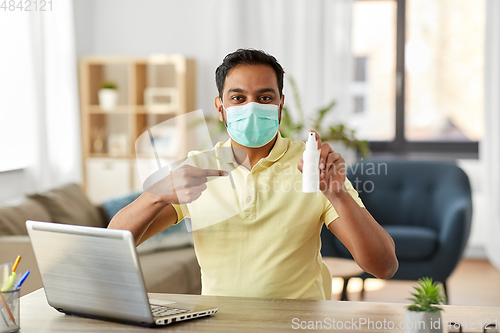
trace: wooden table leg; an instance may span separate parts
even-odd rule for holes
[[[348,301],[347,294],[347,286],[350,279],[348,276],[347,278],[343,278],[344,284],[343,282],[343,287],[341,295],[341,301]]]

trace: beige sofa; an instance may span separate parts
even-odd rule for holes
[[[96,206],[91,204],[77,184],[69,184],[44,193],[40,193],[28,196],[15,202],[0,206],[0,263],[13,262],[18,254],[23,257],[17,271],[22,273],[27,270],[31,271],[30,275],[21,289],[21,294],[24,295],[43,286],[25,225],[25,220],[32,220],[63,223],[97,227],[106,227],[110,219],[107,215],[103,205]],[[146,286],[148,292],[192,294],[199,294],[201,290],[201,280],[200,269],[196,259],[193,246],[186,245],[173,248],[160,247],[156,251],[150,247],[147,252],[138,254]],[[113,201],[114,209],[118,205],[128,203],[126,199]]]

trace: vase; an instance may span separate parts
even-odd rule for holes
[[[102,110],[109,111],[115,108],[117,103],[117,91],[114,89],[100,89],[98,94],[99,102],[100,107]]]
[[[405,333],[441,333],[443,324],[441,318],[441,311],[432,312],[414,311],[406,310]]]

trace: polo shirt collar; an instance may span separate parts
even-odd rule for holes
[[[268,156],[263,159],[273,163],[280,159],[284,155],[288,149],[288,140],[283,138],[278,130],[278,136],[276,141]],[[227,149],[231,147],[231,137],[220,147],[226,149],[217,149],[217,153],[219,160],[237,165],[237,163],[235,160],[231,149]]]
[[[280,159],[286,152],[288,148],[288,143],[286,139],[282,138],[281,134],[278,130],[278,136],[276,141],[272,149],[269,154],[265,159],[273,163]]]

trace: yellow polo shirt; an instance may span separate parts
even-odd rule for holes
[[[338,217],[337,212],[322,193],[302,193],[302,175],[296,166],[305,148],[304,142],[294,142],[279,135],[269,155],[261,160],[250,170],[236,163],[231,152],[231,141],[217,144],[211,152],[191,152],[188,164],[203,168],[220,169],[230,171],[230,177],[214,177],[207,184],[207,188],[198,199],[187,205],[173,205],[177,213],[178,222],[187,217],[191,218],[195,249],[202,275],[202,295],[304,299],[325,299],[321,274],[322,263],[320,234],[322,223],[328,224]],[[364,207],[356,191],[346,178],[347,189],[360,206]]]

